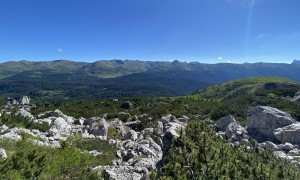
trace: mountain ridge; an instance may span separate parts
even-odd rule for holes
[[[177,61],[169,62],[159,62],[132,60],[103,60],[90,63],[69,61],[65,60],[55,60],[57,61],[35,62],[26,61],[14,62],[8,62],[0,64],[0,88],[1,96],[19,96],[29,94],[32,96],[43,97],[47,95],[51,96],[53,92],[63,98],[87,98],[120,97],[146,96],[150,97],[156,96],[178,96],[190,94],[196,90],[220,83],[233,80],[250,77],[273,76],[288,78],[294,81],[300,82],[300,66],[296,66],[292,64],[276,63],[256,63],[234,64],[226,63],[210,64],[206,64],[195,62],[190,63]]]

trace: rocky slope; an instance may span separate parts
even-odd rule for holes
[[[79,135],[84,139],[97,139],[104,140],[116,147],[116,158],[113,162],[113,166],[100,166],[92,168],[94,172],[99,172],[100,176],[104,171],[104,176],[110,179],[144,179],[149,177],[150,172],[158,170],[163,163],[163,159],[164,155],[170,146],[173,138],[179,137],[179,131],[185,127],[189,119],[185,116],[178,118],[172,115],[163,116],[153,128],[146,128],[139,132],[130,129],[130,126],[140,123],[138,119],[142,117],[136,117],[136,121],[128,123],[124,123],[120,120],[116,118],[110,121],[107,120],[105,116],[101,117],[82,118],[76,119],[73,117],[65,115],[59,110],[43,112],[36,117],[38,118],[33,117],[30,112],[31,108],[35,106],[30,104],[30,99],[26,96],[21,98],[19,102],[13,99],[8,99],[7,103],[1,111],[2,115],[14,113],[25,117],[29,121],[40,124],[45,123],[49,124],[49,129],[44,132],[34,129],[29,129],[17,127],[10,128],[4,124],[0,128],[0,140],[23,141],[22,134],[26,133],[33,138],[29,140],[35,145],[40,146],[47,146],[57,148],[61,148],[61,142],[66,141],[69,136],[75,134]],[[107,136],[113,128],[120,135],[121,139],[114,139]],[[0,156],[4,159],[8,158],[5,149],[0,149]],[[95,156],[102,153],[95,150],[86,152]],[[118,114],[125,114],[123,111]],[[148,116],[147,114],[142,116]]]

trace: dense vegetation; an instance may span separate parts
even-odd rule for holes
[[[8,159],[4,160],[0,160],[0,179],[8,179],[12,180],[19,179],[31,179],[35,177],[39,179],[100,179],[98,175],[90,171],[90,168],[99,165],[109,165],[115,157],[115,152],[114,148],[104,141],[98,140],[81,141],[79,137],[70,137],[67,141],[62,143],[62,148],[54,148],[42,146],[33,146],[26,136],[23,136],[23,141],[9,141],[5,140],[0,142],[0,147],[6,150],[8,154]],[[103,154],[94,157],[86,153],[82,153],[82,151],[86,150],[90,151],[95,149],[100,150]]]
[[[287,162],[278,159],[269,151],[260,152],[254,143],[251,147],[255,150],[248,150],[245,146],[229,146],[226,142],[216,135],[214,130],[198,120],[190,121],[184,133],[181,133],[181,136],[175,140],[167,155],[165,165],[159,175],[161,179],[243,179],[300,179],[300,173],[299,169]]]

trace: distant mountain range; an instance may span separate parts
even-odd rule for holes
[[[63,98],[95,98],[145,96],[172,96],[188,94],[202,88],[219,83],[248,77],[269,76],[277,76],[287,78],[300,82],[300,67],[299,60],[295,60],[292,64],[276,63],[256,63],[232,64],[228,63],[210,64],[206,64],[195,62],[190,63],[177,61],[169,62],[138,61],[128,60],[102,60],[91,63],[83,62],[77,62],[65,60],[55,60],[53,61],[32,62],[30,61],[8,62],[0,64],[0,96],[14,96],[29,95],[42,98],[52,97]]]

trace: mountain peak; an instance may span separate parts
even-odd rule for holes
[[[296,59],[291,63],[294,64],[300,65],[300,60],[296,60]]]

